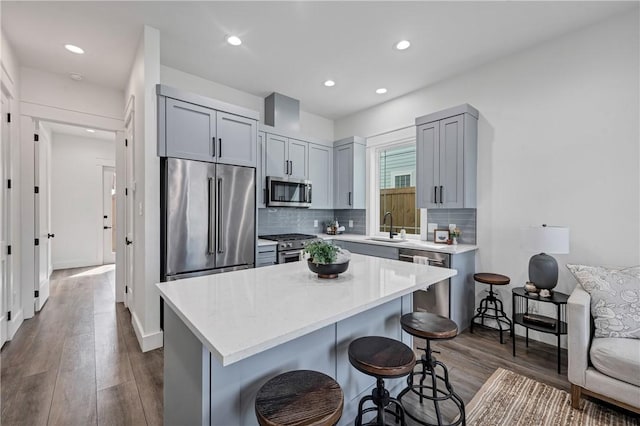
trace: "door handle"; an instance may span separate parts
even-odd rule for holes
[[[208,178],[208,198],[209,202],[208,229],[208,254],[211,255],[215,254],[215,236],[214,229],[215,225],[214,223],[214,219],[216,212],[216,204],[214,204],[214,189],[213,178]]]
[[[218,140],[219,142],[219,144],[218,155],[220,159],[222,156],[222,139],[220,138]]]
[[[434,186],[434,203],[438,203],[437,192],[437,186]]]
[[[215,136],[213,137],[212,138],[212,145],[213,157],[216,157],[216,140]]]
[[[108,229],[112,229],[112,227],[110,226],[103,226],[103,230],[104,228],[105,230]],[[47,235],[51,235],[53,234],[49,234]]]
[[[134,242],[133,241],[128,239],[128,237],[125,237],[125,243],[126,245],[130,245]]]
[[[53,238],[55,238],[55,234],[51,233],[48,233],[47,236],[48,239]]]
[[[224,253],[224,249],[223,245],[224,237],[223,232],[224,227],[222,221],[222,216],[221,211],[223,207],[222,202],[222,189],[223,179],[218,177],[217,184],[217,209],[216,207],[217,217],[217,252],[220,253]]]
[[[441,184],[440,189],[440,204],[443,204],[443,187]]]

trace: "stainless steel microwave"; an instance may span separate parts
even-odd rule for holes
[[[267,177],[267,205],[275,207],[303,207],[307,208],[311,206],[312,194],[312,188],[311,181],[307,180],[289,178],[271,177]]]

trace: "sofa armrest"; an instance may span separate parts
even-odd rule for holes
[[[591,340],[591,325],[590,302],[590,295],[578,284],[568,299],[567,308],[568,332],[568,381],[583,388],[585,384],[586,371],[588,367],[589,351]]]

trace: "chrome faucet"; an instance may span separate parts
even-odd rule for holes
[[[394,233],[393,230],[393,222],[392,213],[389,211],[385,213],[383,219],[383,225],[385,225],[387,216],[389,216],[390,220],[390,227],[389,238],[392,239],[394,235],[397,235],[397,233]]]

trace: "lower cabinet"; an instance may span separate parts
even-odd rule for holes
[[[258,246],[258,250],[256,262],[256,267],[260,267],[274,265],[277,263],[277,258],[276,245],[268,245],[264,246]]]
[[[399,257],[399,250],[396,248],[379,245],[370,244],[347,241],[334,240],[333,244],[349,251],[353,253],[377,257],[397,260]]]

